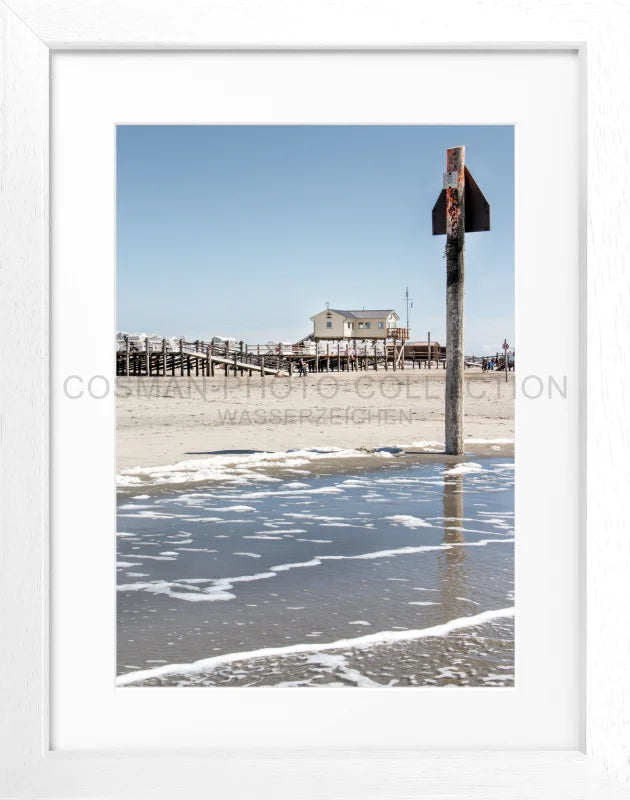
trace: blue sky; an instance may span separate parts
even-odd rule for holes
[[[312,331],[311,316],[324,308],[327,300],[333,308],[395,308],[405,322],[405,286],[415,302],[410,318],[413,339],[425,339],[428,329],[440,343],[445,344],[445,237],[431,235],[431,210],[441,189],[446,147],[465,144],[467,165],[491,205],[492,231],[467,235],[466,252],[465,347],[467,354],[496,351],[505,338],[514,346],[514,139],[512,126],[118,126],[117,137],[117,329],[204,340],[214,335],[232,336],[252,344],[273,340],[294,341]]]

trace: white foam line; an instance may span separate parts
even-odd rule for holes
[[[332,540],[315,539],[301,538],[297,538],[296,541],[321,544],[326,543],[326,544],[331,543],[332,543]]]
[[[276,452],[270,451],[245,454],[234,454],[216,455],[208,458],[191,460],[153,468],[135,467],[122,470],[117,479],[120,486],[156,485],[166,483],[181,483],[193,481],[224,481],[245,484],[251,479],[259,481],[264,477],[254,468],[267,465],[276,466],[294,467],[308,464],[312,461],[332,458],[365,457],[367,453],[357,450],[328,447],[322,448],[300,449]],[[295,488],[294,492],[302,490]]]
[[[481,465],[475,462],[465,462],[456,465],[455,467],[445,470],[443,475],[452,475],[477,474],[487,472]]]
[[[444,636],[455,631],[480,625],[502,618],[510,618],[514,616],[514,607],[485,611],[479,614],[454,619],[442,624],[423,629],[400,631],[386,631],[325,643],[303,643],[278,647],[261,648],[257,650],[229,653],[184,664],[172,664],[145,670],[134,671],[117,677],[116,682],[117,686],[125,686],[149,679],[174,675],[208,672],[225,665],[241,661],[263,658],[306,653],[317,653],[331,650],[354,649],[361,649],[379,645],[385,645],[419,640],[425,638]]]
[[[272,496],[285,497],[298,497],[307,494],[338,494],[343,492],[343,489],[333,486],[326,486],[318,488],[294,490],[276,490],[258,491],[244,492],[236,496],[245,499],[259,499]],[[230,497],[230,495],[225,496]]]
[[[443,526],[445,531],[455,531],[473,534],[481,534],[497,536],[506,536],[514,533],[514,528],[507,528],[504,530],[498,531],[486,530],[472,529],[464,527],[452,525]]]
[[[464,444],[514,444],[514,439],[508,438],[485,439],[481,438],[470,438],[464,440]]]
[[[291,513],[285,512],[283,516],[295,518],[300,518],[316,520],[331,521],[346,521],[348,518],[337,516],[332,516],[320,515],[309,513]]]
[[[117,513],[117,518],[129,518],[152,519],[174,519],[178,518],[183,519],[192,519],[186,515],[160,513],[152,511],[139,511],[136,513]]]
[[[352,555],[326,555],[316,556],[308,561],[282,564],[270,567],[266,572],[227,578],[201,579],[181,579],[172,582],[164,581],[154,581],[147,583],[124,584],[117,586],[117,591],[145,591],[155,594],[166,594],[177,599],[192,601],[201,601],[230,600],[236,598],[230,591],[235,583],[241,583],[276,577],[278,573],[290,571],[294,569],[321,566],[324,561],[353,560],[366,560],[450,549],[456,547],[477,547],[495,543],[507,543],[514,542],[514,538],[484,539],[474,542],[457,542],[434,545],[411,546]],[[208,582],[210,586],[196,594],[172,593],[172,587],[180,584]],[[176,560],[166,557],[152,557],[158,560]]]
[[[391,520],[409,528],[426,527],[433,527],[430,523],[421,518],[410,515],[395,515],[386,517],[383,519]]]
[[[205,510],[214,511],[218,511],[223,512],[227,511],[244,512],[253,511],[257,511],[257,509],[251,506],[243,505],[230,505],[232,506],[218,507],[214,507],[210,506]]]
[[[481,438],[469,438],[464,440],[464,444],[514,444],[514,439],[508,438],[485,439]],[[415,441],[408,445],[401,445],[402,448],[415,447],[420,447],[424,448],[431,447],[444,447],[444,442],[436,441]]]
[[[510,543],[516,540],[504,538],[506,539],[483,539],[473,542],[461,542],[443,543],[435,545],[409,546],[393,549],[389,549],[352,555],[319,555],[308,561],[283,564],[270,567],[269,570],[274,573],[281,572],[303,567],[319,566],[324,561],[349,560],[369,560],[381,558],[443,550],[455,547],[474,547],[497,543]]]

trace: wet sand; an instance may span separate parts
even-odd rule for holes
[[[118,511],[118,669],[122,685],[339,686],[397,686],[424,685],[507,686],[513,684],[513,461],[500,455],[454,465],[442,456],[404,456],[384,458],[377,469],[367,468],[368,459],[357,462],[362,468],[340,474],[325,460],[312,464],[308,473],[297,477],[291,467],[278,468],[274,477],[264,472],[237,485],[164,486],[156,493],[120,497]]]

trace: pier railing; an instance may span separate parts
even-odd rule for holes
[[[397,339],[375,340],[308,341],[297,344],[284,343],[248,344],[233,339],[195,340],[125,335],[117,339],[116,372],[117,376],[215,376],[217,368],[223,375],[289,375],[306,372],[359,371],[383,369],[446,368],[445,348],[435,347],[430,356],[405,348],[405,342]],[[465,364],[469,367],[481,367],[483,359],[493,358],[496,366],[503,364],[502,357],[467,356]]]
[[[165,339],[157,340],[148,336],[143,342],[134,341],[129,335],[122,342],[118,341],[118,347],[116,355],[116,373],[120,376],[214,376],[216,369],[221,369],[226,376],[230,374],[250,375],[256,372],[262,375],[286,374],[291,372],[291,365],[283,354],[266,351],[251,351],[240,343],[196,340],[196,341]]]

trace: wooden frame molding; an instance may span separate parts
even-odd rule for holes
[[[414,0],[282,3],[277,0],[178,0],[0,0],[0,285],[2,290],[1,341],[19,340],[31,360],[28,371],[10,368],[11,348],[0,348],[3,382],[0,398],[2,556],[0,562],[1,673],[0,688],[0,798],[164,797],[210,790],[214,796],[301,797],[382,797],[384,786],[388,797],[547,798],[608,798],[630,796],[630,630],[625,613],[630,604],[630,552],[625,499],[630,483],[630,415],[628,411],[628,365],[630,358],[630,166],[630,54],[630,14],[625,0],[547,0],[477,0],[453,0],[448,6]],[[49,128],[49,64],[51,51],[62,49],[130,49],[153,49],[570,49],[578,50],[582,72],[583,176],[580,209],[582,228],[581,314],[584,345],[581,352],[582,499],[580,536],[584,594],[585,743],[581,752],[364,752],[296,751],[58,754],[48,746],[48,510]]]

